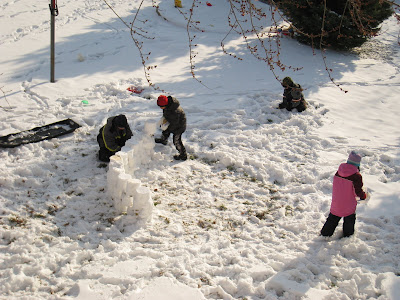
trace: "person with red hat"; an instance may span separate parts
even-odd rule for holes
[[[187,160],[187,154],[181,138],[186,129],[186,116],[184,111],[180,105],[179,101],[175,97],[160,95],[157,100],[157,104],[163,111],[163,116],[169,124],[167,129],[163,130],[160,138],[156,138],[154,142],[159,143],[166,145],[169,137],[172,132],[173,135],[173,142],[179,154],[174,156],[174,159],[179,160]]]

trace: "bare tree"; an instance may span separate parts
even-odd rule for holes
[[[243,60],[240,56],[227,50],[225,46],[226,39],[232,34],[236,34],[242,37],[246,44],[248,51],[261,62],[266,64],[277,80],[281,81],[276,72],[277,69],[283,71],[287,69],[298,70],[302,68],[285,65],[280,59],[281,49],[281,35],[271,35],[272,30],[277,30],[282,20],[289,24],[295,33],[307,35],[307,33],[296,27],[282,14],[277,3],[272,0],[261,0],[269,5],[268,7],[271,17],[269,31],[262,27],[256,25],[257,21],[266,19],[266,15],[263,10],[254,5],[253,0],[227,0],[229,4],[229,11],[227,23],[227,32],[225,37],[221,41],[221,48],[224,53],[236,59]],[[139,52],[144,70],[145,77],[149,85],[157,90],[159,89],[151,80],[150,71],[156,68],[156,65],[148,65],[148,63],[151,52],[143,53],[143,42],[139,39],[154,39],[154,37],[149,37],[147,31],[143,29],[148,20],[140,20],[139,16],[144,0],[141,1],[132,21],[129,23],[123,20],[107,1],[103,0],[108,6],[129,29],[131,37]],[[200,0],[193,0],[185,5],[191,8],[185,12],[181,8],[176,7],[186,21],[186,30],[188,38],[190,71],[193,78],[201,84],[205,86],[196,76],[195,58],[199,54],[196,49],[197,45],[195,42],[196,36],[194,29],[199,34],[206,32],[199,28],[199,22],[195,20],[195,12]],[[325,29],[326,0],[323,0],[325,5],[322,24],[319,34],[309,35],[311,39],[319,39],[318,47],[312,46],[313,51],[319,48],[323,60],[325,65],[325,69],[331,81],[339,88],[346,93],[334,80],[332,74],[332,70],[328,65],[323,40],[327,33]],[[360,0],[348,0],[349,9],[351,9],[353,19],[360,28],[365,34],[370,34],[359,19],[364,18],[357,4]],[[395,15],[400,25],[399,5],[393,1],[387,0],[379,0],[388,3],[395,7]],[[155,0],[150,0],[158,15],[168,21],[168,19],[160,13],[158,5]],[[295,4],[297,0],[285,0]],[[256,38],[250,41],[249,36]]]

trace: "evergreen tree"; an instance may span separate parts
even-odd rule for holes
[[[295,37],[301,42],[312,45],[317,48],[321,47],[329,47],[346,50],[362,45],[367,39],[377,34],[379,30],[379,24],[391,15],[393,11],[390,4],[381,0],[325,0],[295,0],[276,0],[275,3],[297,30]]]

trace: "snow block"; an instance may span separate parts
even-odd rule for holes
[[[204,300],[206,299],[199,289],[187,286],[170,278],[164,277],[158,277],[150,282],[149,285],[145,287],[138,292],[127,293],[127,297],[130,299],[145,300],[165,299],[184,300],[190,299],[193,300]]]
[[[150,161],[154,153],[154,142],[150,135],[146,131],[141,140],[136,142],[132,139],[128,141],[126,145],[122,149],[110,158],[109,168],[107,174],[107,192],[113,201],[114,207],[119,214],[126,214],[130,216],[130,219],[143,223],[151,219],[153,204],[149,188],[142,186],[140,179],[134,177],[135,170],[139,169]]]

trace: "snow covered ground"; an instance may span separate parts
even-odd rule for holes
[[[194,16],[201,31],[192,31],[196,45],[195,72],[202,84],[192,78],[190,71],[188,38],[184,16],[173,5],[173,0],[161,1],[158,15],[151,1],[144,1],[135,25],[146,30],[142,52],[151,52],[148,65],[158,65],[150,73],[151,79],[163,92],[148,87],[139,53],[130,36],[129,30],[102,0],[60,1],[56,25],[56,83],[50,83],[50,14],[47,1],[2,0],[0,4],[0,87],[4,93],[0,98],[0,137],[71,117],[82,126],[73,133],[62,137],[9,149],[0,149],[0,299],[139,299],[143,300],[218,299],[400,299],[400,211],[400,105],[398,25],[394,17],[383,23],[382,34],[364,46],[359,55],[326,51],[327,61],[335,79],[347,93],[334,86],[328,78],[320,53],[287,37],[281,37],[281,60],[287,65],[303,69],[276,73],[280,78],[290,76],[303,86],[310,108],[301,114],[276,109],[282,97],[282,88],[267,66],[250,55],[243,40],[232,34],[224,42],[228,50],[244,59],[240,61],[221,52],[220,43],[227,33],[228,1],[198,1]],[[119,214],[110,196],[114,191],[107,183],[108,166],[98,161],[96,135],[108,117],[122,113],[126,115],[135,135],[122,151],[127,156],[135,147],[140,167],[124,169],[151,192],[152,207],[142,206],[142,213],[150,215],[146,224],[132,214]],[[331,239],[318,237],[329,210],[333,175],[352,149],[362,154],[361,173],[371,195],[370,201],[359,205],[354,237],[340,239],[341,225]],[[191,158],[184,162],[172,161],[175,150],[171,140],[167,146],[155,145],[149,137],[149,130],[162,116],[155,100],[161,93],[176,96],[187,114],[188,128],[182,138]],[[141,1],[109,0],[109,5],[129,24],[133,19]],[[131,85],[145,89],[141,94],[131,94],[126,89]],[[268,6],[260,2],[255,3],[269,15]],[[184,0],[183,14],[189,10]],[[266,17],[265,26],[272,25]]]

